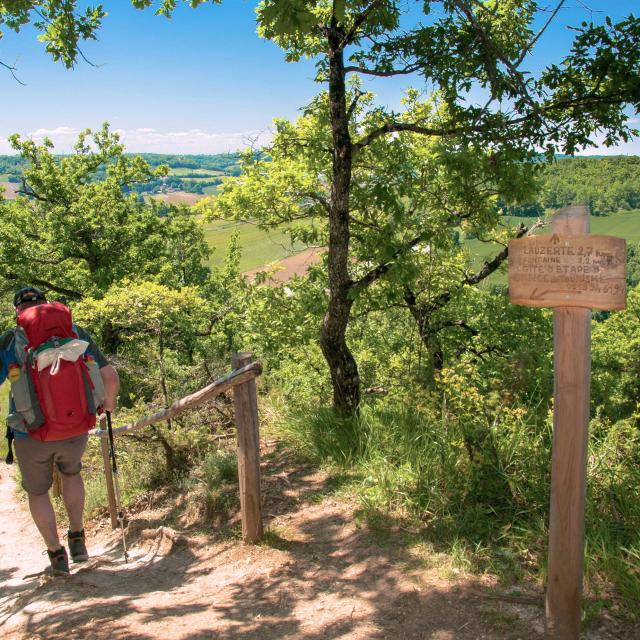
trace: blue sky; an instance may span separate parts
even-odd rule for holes
[[[195,10],[180,6],[172,20],[156,17],[151,10],[135,11],[128,0],[102,0],[108,14],[99,33],[99,41],[83,44],[83,52],[97,67],[81,62],[72,72],[51,61],[29,27],[17,35],[8,32],[0,43],[0,60],[17,66],[23,87],[0,69],[0,153],[11,152],[5,138],[14,131],[37,140],[48,134],[60,151],[68,151],[79,130],[98,127],[106,120],[121,133],[128,150],[173,153],[216,153],[241,148],[255,140],[267,140],[270,123],[276,117],[295,118],[299,109],[317,92],[312,61],[287,64],[277,46],[260,39],[255,32],[255,0],[227,0],[218,6],[204,5]],[[571,34],[565,26],[590,18],[589,6],[597,20],[607,14],[616,19],[640,9],[640,0],[569,0],[558,22],[542,39],[531,70],[560,59],[568,50]],[[383,103],[397,107],[403,89],[412,83],[404,79],[366,81]],[[640,154],[640,143],[636,141],[614,151]],[[405,0],[410,10],[421,3]]]

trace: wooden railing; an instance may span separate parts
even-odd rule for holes
[[[190,395],[178,400],[165,409],[126,425],[112,429],[114,436],[121,436],[170,419],[188,409],[194,408],[232,388],[234,392],[234,411],[237,430],[237,444],[238,466],[243,542],[252,543],[260,539],[263,533],[260,480],[259,427],[255,378],[262,373],[261,363],[254,361],[251,353],[237,353],[232,358],[232,372]],[[105,421],[101,421],[100,427],[90,433],[101,438],[101,443],[111,523],[114,529],[118,526],[115,490],[109,456],[109,446]]]

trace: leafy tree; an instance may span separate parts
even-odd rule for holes
[[[613,421],[632,417],[637,414],[640,407],[640,286],[637,286],[628,293],[626,310],[614,313],[607,319],[594,325],[593,338],[593,386],[592,401],[595,407],[600,407],[602,414]]]
[[[208,274],[202,263],[209,253],[202,232],[193,217],[183,210],[173,208],[162,218],[155,207],[139,202],[135,195],[122,193],[126,186],[166,174],[166,168],[161,166],[154,171],[140,158],[125,156],[117,134],[112,134],[106,124],[101,131],[93,133],[88,130],[81,134],[72,155],[56,158],[52,153],[52,144],[47,140],[40,146],[14,135],[11,139],[13,146],[29,163],[22,178],[22,186],[15,201],[0,201],[0,275],[12,289],[23,283],[32,283],[71,300],[99,296],[124,277],[153,278],[165,283],[180,286],[202,283]]]
[[[336,409],[355,412],[361,398],[358,368],[346,340],[347,328],[357,290],[372,279],[392,277],[398,258],[434,234],[433,230],[449,226],[456,210],[447,207],[448,193],[440,207],[425,202],[412,191],[417,207],[404,206],[400,193],[408,194],[417,181],[411,176],[402,192],[401,179],[420,169],[410,164],[397,176],[396,149],[408,137],[423,137],[443,150],[436,154],[443,178],[456,162],[474,171],[484,162],[498,175],[534,158],[536,148],[543,147],[550,158],[557,151],[571,152],[591,143],[590,136],[596,129],[605,130],[607,144],[630,136],[623,105],[640,106],[638,41],[640,21],[631,17],[615,25],[608,19],[604,25],[585,24],[578,29],[572,51],[564,65],[551,65],[536,76],[525,71],[524,65],[540,36],[532,26],[543,10],[530,0],[489,3],[461,0],[423,3],[424,23],[403,29],[400,3],[380,0],[326,1],[266,0],[257,6],[259,34],[282,47],[289,62],[312,56],[317,60],[318,80],[328,87],[307,109],[323,126],[323,136],[308,127],[277,123],[279,136],[270,152],[276,168],[268,169],[271,184],[264,204],[273,210],[272,218],[293,219],[322,211],[326,221],[328,288],[327,310],[321,328],[321,345],[331,373]],[[437,90],[425,103],[411,96],[401,114],[378,106],[363,114],[360,106],[365,96],[357,82],[348,85],[349,74],[383,77],[414,74]],[[404,244],[385,242],[377,252],[375,232],[362,244],[371,248],[368,273],[351,269],[357,234],[366,236],[368,220],[362,218],[363,212],[384,210],[392,200],[388,238],[397,242],[399,230],[412,227],[411,215],[433,216],[429,232],[422,237],[404,235]],[[386,159],[383,166],[372,164],[368,190],[363,191],[357,173],[371,155]],[[293,156],[296,144],[309,156],[303,169]],[[259,197],[246,190],[237,205],[256,204]],[[479,86],[486,92],[482,100],[473,104],[469,90]],[[448,185],[453,193],[464,200],[463,186]],[[486,210],[482,205],[475,218],[486,223]],[[240,182],[255,179],[250,170]],[[562,6],[561,1],[552,13],[552,19]]]
[[[635,209],[640,208],[640,158],[636,157],[619,156],[607,158],[584,158],[562,159],[548,167],[542,183],[539,201],[546,208],[558,208],[573,204],[588,204],[593,215],[604,215],[622,210]]]
[[[330,135],[327,142],[331,164],[324,171],[329,194],[325,207],[328,243],[328,306],[321,330],[321,346],[331,372],[335,407],[342,411],[355,412],[361,399],[358,367],[345,339],[354,298],[354,280],[349,267],[352,231],[351,206],[354,163],[375,143],[392,145],[397,134],[409,133],[437,140],[460,150],[480,149],[491,163],[508,166],[532,158],[539,147],[545,149],[549,157],[559,150],[569,154],[590,143],[593,131],[604,132],[606,145],[629,139],[631,132],[623,106],[640,107],[640,20],[632,16],[614,25],[608,17],[603,24],[585,23],[577,29],[571,53],[561,65],[553,64],[535,75],[524,67],[543,32],[565,4],[560,0],[547,16],[535,0],[512,0],[482,3],[477,0],[447,0],[422,2],[423,21],[413,25],[403,25],[401,3],[393,0],[264,0],[257,5],[258,32],[282,47],[289,62],[312,56],[317,61],[318,81],[327,85],[323,111]],[[396,112],[380,107],[358,128],[351,127],[361,94],[357,85],[349,92],[347,78],[349,74],[384,77],[413,74],[434,89],[438,108]],[[163,0],[157,12],[169,16],[178,1]],[[370,272],[388,274],[393,253]],[[136,8],[150,7],[151,0],[132,0]],[[485,93],[479,101],[473,102],[473,87]],[[308,195],[296,203],[299,208],[308,208]],[[538,32],[533,29],[539,17],[544,25]],[[188,4],[197,7],[201,0],[191,0]]]
[[[40,32],[39,39],[44,42],[47,53],[56,61],[61,61],[68,69],[75,65],[78,55],[83,56],[79,46],[80,41],[95,39],[97,30],[106,14],[101,5],[86,8],[82,13],[76,11],[76,0],[13,0],[0,3],[0,40],[3,36],[2,27],[8,28],[18,33],[21,28],[30,23]],[[15,75],[16,68],[0,60],[0,64]]]
[[[640,283],[640,243],[628,246],[627,251],[626,281],[628,290],[635,288]]]

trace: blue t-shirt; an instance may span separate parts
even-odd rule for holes
[[[15,343],[14,336],[15,330],[11,329],[0,336],[0,386],[5,381],[8,375],[9,367],[12,364],[19,364],[15,354]],[[109,363],[91,336],[84,330],[73,324],[73,328],[79,339],[87,341],[89,345],[86,350],[86,354],[93,356],[100,369]],[[27,433],[14,431],[14,437],[18,438],[23,437],[28,437]],[[9,411],[14,411],[13,399],[11,399]]]

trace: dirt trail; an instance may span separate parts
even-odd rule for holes
[[[439,578],[437,572],[420,568],[393,539],[380,546],[366,527],[359,527],[351,505],[332,497],[337,485],[316,471],[293,464],[287,455],[276,451],[264,457],[263,482],[266,515],[269,521],[267,543],[253,547],[242,546],[234,537],[212,529],[207,535],[191,533],[178,534],[162,525],[173,515],[163,508],[137,514],[129,527],[132,561],[123,565],[118,537],[102,522],[88,537],[92,560],[67,578],[22,577],[40,570],[47,562],[25,508],[14,495],[6,468],[2,469],[3,500],[0,511],[2,593],[0,599],[0,626],[3,639],[63,639],[83,638],[119,640],[245,638],[261,640],[401,639],[466,640],[530,640],[542,638],[542,610],[536,605],[513,604],[491,596],[484,590],[492,581],[467,579],[454,583]],[[602,640],[625,637],[613,631],[587,635]]]

